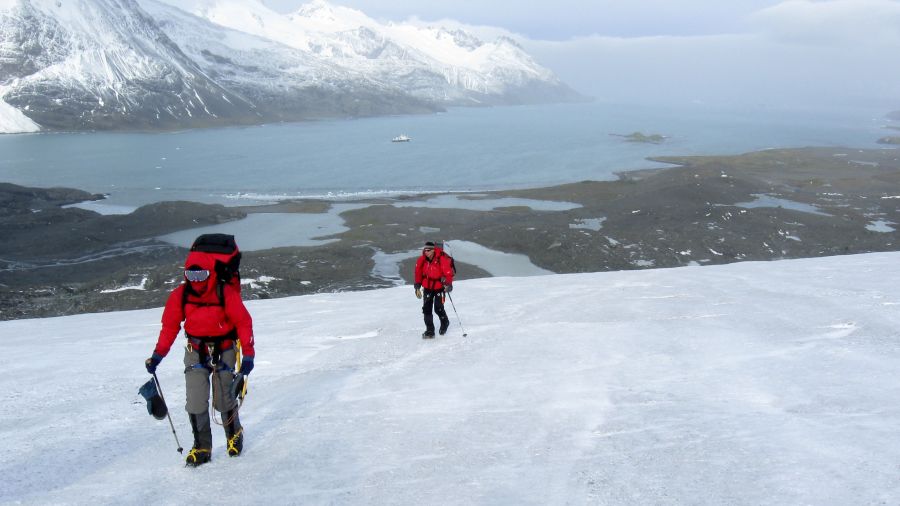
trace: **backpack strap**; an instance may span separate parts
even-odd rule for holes
[[[185,281],[183,284],[181,301],[182,315],[183,320],[185,316],[185,308],[187,304],[189,286]]]

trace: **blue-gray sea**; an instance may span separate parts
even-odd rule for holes
[[[616,172],[660,166],[646,160],[646,156],[732,154],[777,147],[834,146],[878,149],[877,139],[890,134],[883,110],[842,109],[837,107],[826,110],[777,110],[761,106],[725,109],[699,105],[668,107],[593,103],[579,104],[454,109],[441,114],[322,121],[159,133],[87,133],[0,135],[0,181],[39,187],[61,186],[108,194],[107,205],[130,207],[163,200],[186,200],[241,205],[292,197],[349,197],[430,191],[476,191],[543,186],[585,180],[614,180]],[[667,136],[662,144],[632,143],[616,135],[637,132]],[[404,133],[413,141],[393,144],[390,139]]]

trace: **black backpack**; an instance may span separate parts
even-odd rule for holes
[[[445,248],[445,242],[438,242],[437,245],[441,248],[441,252],[443,256],[449,258],[453,274],[456,275],[457,271],[454,258],[449,254]]]
[[[241,286],[239,268],[242,255],[239,250],[233,235],[223,234],[203,234],[196,238],[190,249],[191,252],[199,252],[209,254],[214,260],[214,272],[210,273],[216,277],[216,291],[219,301],[219,305],[224,306],[224,286],[229,283],[240,292]],[[187,304],[188,290],[184,290],[182,300],[182,307]]]
[[[197,237],[189,251],[211,253],[215,260],[215,272],[218,281],[227,284],[231,284],[240,290],[239,269],[242,255],[239,250],[233,235],[221,234],[204,234]]]

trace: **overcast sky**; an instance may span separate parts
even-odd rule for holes
[[[418,0],[332,0],[332,4],[359,9],[374,19],[465,25],[486,39],[505,30],[515,35],[530,54],[580,92],[612,101],[643,101],[662,98],[675,101],[762,104],[859,104],[900,109],[900,65],[895,64],[900,50],[900,0],[496,0],[489,2],[469,0]],[[306,2],[302,0],[261,0],[279,12],[291,12]]]

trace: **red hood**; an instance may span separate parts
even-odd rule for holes
[[[214,290],[210,290],[214,282],[214,278],[215,260],[209,254],[200,252],[190,252],[185,261],[185,270],[197,265],[202,269],[210,271],[210,275],[205,282],[190,282],[185,278],[185,282],[191,285],[192,289],[196,292],[202,294],[210,292],[214,292]]]

